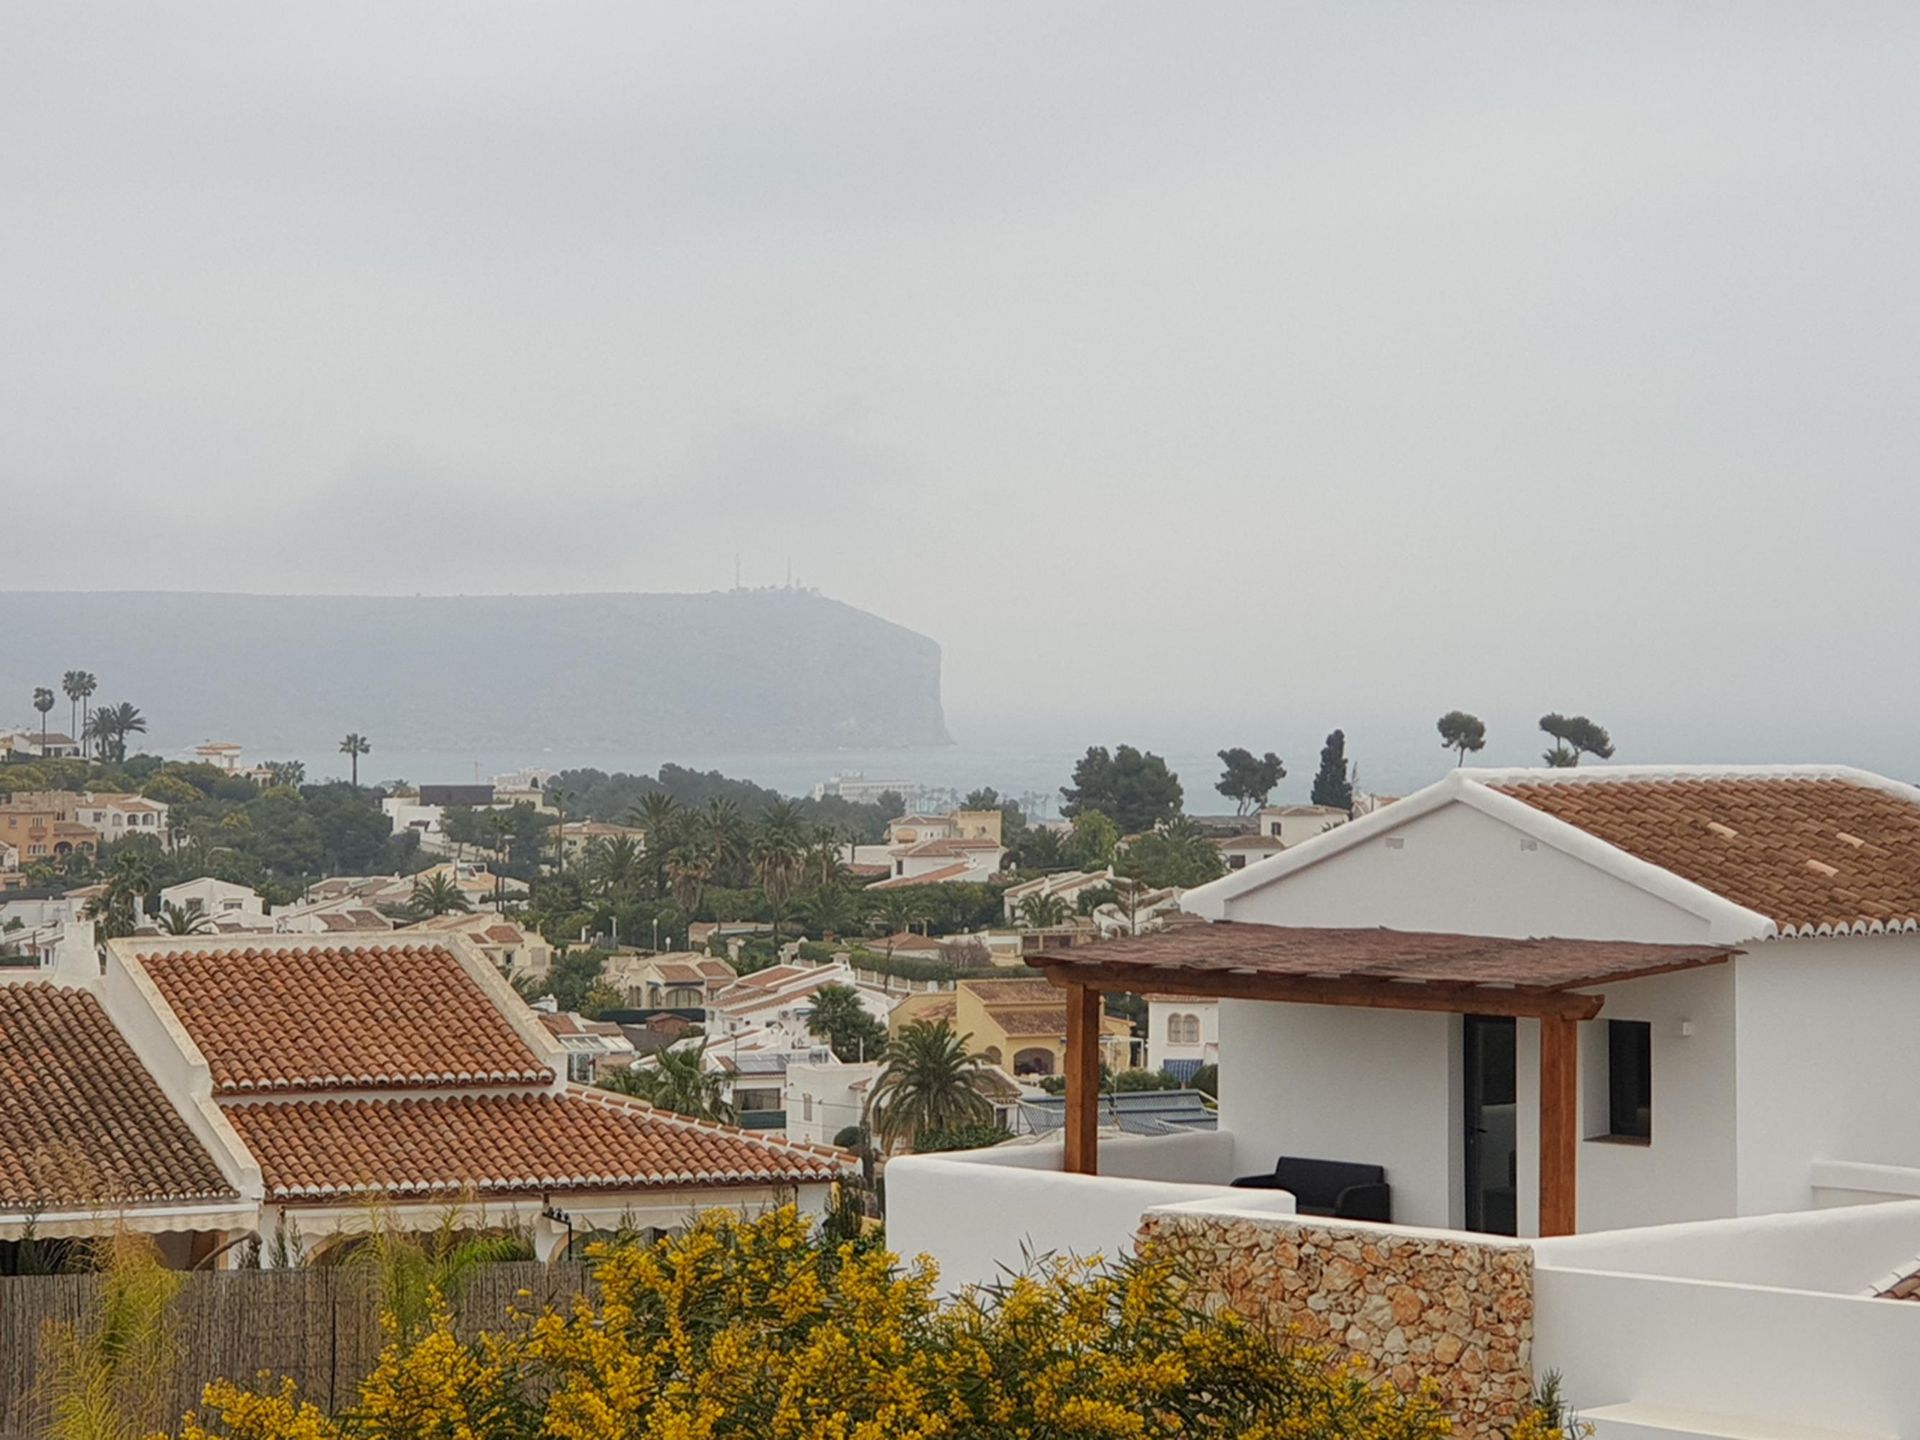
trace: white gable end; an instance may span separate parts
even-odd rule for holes
[[[1221,897],[1214,918],[1251,923],[1324,927],[1363,926],[1528,938],[1537,936],[1684,943],[1719,940],[1710,905],[1689,907],[1568,852],[1590,838],[1550,821],[1577,839],[1562,849],[1530,825],[1526,831],[1457,798],[1408,813],[1399,824],[1380,823],[1311,859],[1306,847],[1240,873],[1241,892]],[[1268,868],[1276,872],[1267,884],[1256,880]],[[1391,811],[1368,818],[1387,822]]]

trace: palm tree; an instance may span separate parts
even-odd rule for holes
[[[339,752],[350,756],[351,774],[351,782],[354,788],[358,789],[357,768],[358,757],[370,753],[371,747],[370,742],[363,736],[355,732],[349,732],[339,744]]]
[[[889,942],[887,954],[891,955],[893,936],[910,928],[915,921],[921,918],[921,898],[906,891],[886,891],[875,897],[870,915],[884,930]]]
[[[971,1035],[956,1034],[948,1021],[918,1021],[906,1025],[892,1041],[886,1063],[873,1089],[871,1106],[873,1133],[889,1151],[904,1145],[910,1148],[923,1134],[993,1121],[993,1107],[979,1087],[984,1056],[968,1051]]]
[[[654,893],[663,894],[666,888],[666,858],[683,833],[685,816],[672,796],[663,791],[651,791],[626,812],[625,823],[643,831],[642,844]]]
[[[773,942],[777,950],[780,941],[780,925],[804,865],[803,833],[798,816],[798,808],[790,801],[780,801],[768,807],[749,851],[754,877],[764,893],[773,912]]]
[[[645,874],[645,859],[641,848],[632,837],[622,835],[609,839],[597,839],[589,847],[586,858],[588,876],[608,899],[623,901],[634,894]]]
[[[438,916],[451,912],[470,913],[473,907],[466,895],[443,870],[432,874],[423,881],[416,879],[410,897],[410,906],[415,912],[430,916]]]
[[[45,687],[36,687],[34,691],[33,706],[41,715],[41,749],[44,756],[47,739],[47,717],[55,702],[54,691]]]
[[[126,741],[129,734],[147,732],[147,722],[136,707],[129,703],[123,702],[117,705],[105,705],[97,709],[84,727],[87,735],[96,741],[100,758],[121,761],[126,758]]]
[[[1058,894],[1036,894],[1023,899],[1018,908],[1019,919],[1025,927],[1035,929],[1047,929],[1064,925],[1071,916],[1071,911],[1066,901]]]
[[[96,678],[89,672],[81,671],[69,671],[63,679],[63,686],[70,699],[78,699],[80,706],[79,728],[73,731],[74,739],[85,738],[88,717],[87,710],[88,699],[95,693],[97,686]]]
[[[62,690],[70,702],[70,717],[69,734],[77,740],[80,736],[78,708],[82,698],[81,684],[85,673],[77,670],[70,670],[64,673],[62,681]]]
[[[736,803],[723,797],[715,797],[710,800],[701,817],[701,824],[708,844],[713,852],[715,871],[723,883],[739,884],[744,882],[749,853],[748,829]]]
[[[266,766],[273,787],[298,788],[304,781],[304,764],[299,761],[270,761]]]
[[[852,896],[843,888],[834,885],[813,888],[801,897],[797,908],[804,926],[824,940],[835,938],[853,928],[857,922],[858,911]]]
[[[214,928],[211,918],[201,910],[189,910],[172,902],[166,902],[157,926],[161,934],[171,936],[187,936],[210,933]]]
[[[704,1065],[708,1042],[703,1038],[697,1047],[658,1051],[653,1064],[644,1068],[636,1064],[599,1082],[602,1088],[640,1097],[660,1108],[691,1117],[729,1123],[735,1119],[734,1107],[726,1098],[727,1077],[717,1072],[709,1072]]]
[[[714,855],[709,845],[697,838],[688,838],[678,845],[665,857],[665,873],[675,903],[690,920],[698,910],[705,886],[714,871]]]

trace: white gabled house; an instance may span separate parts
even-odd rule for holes
[[[1034,955],[1067,1002],[1068,1118],[1060,1144],[897,1159],[889,1169],[889,1240],[904,1252],[928,1251],[954,1283],[988,1278],[1029,1251],[1115,1252],[1155,1223],[1230,1238],[1313,1226],[1358,1227],[1361,1243],[1403,1233],[1423,1243],[1532,1246],[1532,1348],[1519,1363],[1529,1379],[1557,1367],[1600,1438],[1714,1436],[1920,1434],[1920,1399],[1908,1362],[1920,1332],[1920,1128],[1909,1037],[1920,999],[1920,789],[1847,767],[1627,767],[1465,771],[1184,895],[1190,918],[1163,931]],[[1106,991],[1219,1000],[1220,1108],[1217,1133],[1152,1139],[1120,1134],[1101,1110],[1095,1039]],[[1227,1189],[1229,1180],[1274,1175],[1281,1156],[1379,1171],[1390,1192],[1391,1225],[1350,1217],[1297,1189]],[[1444,1360],[1417,1371],[1454,1382]]]
[[[1795,1209],[1840,1196],[1835,1180],[1849,1163],[1908,1169],[1920,1195],[1920,1108],[1910,1104],[1902,1028],[1920,993],[1920,790],[1861,771],[1831,767],[1611,767],[1560,771],[1459,771],[1416,795],[1186,895],[1186,908],[1211,920],[1248,924],[1729,947],[1727,962],[1581,989],[1602,997],[1598,1016],[1579,1025],[1577,1230]],[[1396,1216],[1418,1224],[1538,1229],[1539,1025],[1524,1018],[1493,1026],[1464,1015],[1227,1001],[1221,1006],[1222,1094],[1343,1098],[1341,1105],[1284,1103],[1243,1124],[1228,1100],[1228,1118],[1252,1149],[1341,1156],[1385,1164],[1393,1176]]]

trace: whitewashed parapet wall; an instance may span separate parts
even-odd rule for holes
[[[1357,1357],[1366,1369],[1407,1391],[1430,1377],[1462,1437],[1500,1436],[1510,1429],[1533,1391],[1534,1279],[1532,1250],[1525,1244],[1442,1232],[1354,1225],[1317,1219],[1218,1213],[1180,1207],[1150,1211],[1142,1219],[1140,1242],[1170,1252],[1191,1276],[1203,1303],[1228,1307],[1278,1337],[1329,1350],[1336,1359]]]

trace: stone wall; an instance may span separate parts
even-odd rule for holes
[[[1518,1242],[1279,1216],[1216,1215],[1154,1211],[1143,1217],[1141,1241],[1171,1251],[1191,1273],[1204,1301],[1228,1307],[1277,1334],[1331,1350],[1336,1357],[1354,1356],[1404,1390],[1431,1376],[1462,1437],[1500,1436],[1512,1425],[1533,1390],[1532,1357],[1534,1298],[1532,1248]]]

